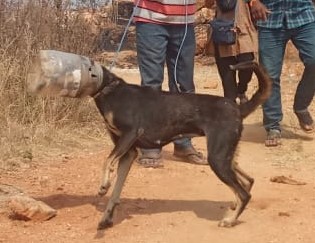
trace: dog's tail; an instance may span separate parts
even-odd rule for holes
[[[261,104],[266,101],[270,94],[271,90],[271,80],[269,76],[266,72],[263,66],[259,65],[257,62],[253,61],[248,61],[250,62],[243,62],[235,65],[231,65],[230,68],[233,70],[237,70],[252,69],[254,72],[258,80],[258,89],[250,99],[249,101],[245,103],[240,105],[240,110],[242,118],[246,117],[251,113]]]

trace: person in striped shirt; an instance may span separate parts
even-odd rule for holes
[[[289,40],[292,42],[299,52],[299,56],[304,65],[304,71],[297,87],[294,99],[293,110],[297,117],[300,125],[303,130],[307,132],[314,132],[314,122],[308,108],[312,101],[315,93],[315,9],[312,0],[248,0],[252,16],[257,21],[259,49],[259,60],[265,67],[273,82],[271,97],[263,104],[263,123],[267,133],[267,137],[265,141],[265,146],[276,146],[280,144],[281,132],[280,123],[283,117],[281,99],[281,94],[280,79],[286,46]]]
[[[134,21],[136,28],[136,42],[138,63],[141,77],[141,85],[150,87],[161,90],[164,77],[164,66],[166,63],[168,74],[168,86],[170,92],[176,92],[191,93],[195,92],[195,88],[193,79],[194,69],[195,43],[194,23],[196,7],[195,0],[135,0]],[[197,164],[207,164],[201,153],[196,151],[189,138],[184,138],[174,141],[174,155],[189,162]],[[138,163],[146,167],[159,167],[163,166],[160,149],[143,149],[142,147]]]

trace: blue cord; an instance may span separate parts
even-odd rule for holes
[[[111,70],[114,66],[115,65],[118,58],[118,53],[119,53],[121,49],[126,35],[129,27],[131,23],[135,13],[135,11],[139,4],[140,0],[138,0],[136,4],[133,9],[133,11],[127,25],[125,29],[122,37],[116,52],[114,57],[110,65],[109,70]]]
[[[183,0],[185,1],[185,7],[186,5],[185,12],[185,30],[184,35],[181,43],[178,52],[175,63],[174,70],[174,76],[175,86],[177,87],[177,91],[180,92],[181,92],[180,85],[177,80],[177,66],[179,57],[182,50],[183,45],[187,35],[188,23],[188,11],[187,0]],[[188,90],[187,92],[189,92]]]
[[[175,61],[174,72],[174,77],[175,85],[177,89],[178,92],[181,92],[180,85],[177,80],[177,68],[178,60],[180,55],[187,35],[188,23],[188,7],[187,0],[184,0],[185,2],[186,7],[185,12],[185,19],[186,21],[185,26],[185,30],[183,38],[179,48],[177,56]],[[116,52],[112,62],[111,63],[109,69],[110,70],[114,67],[118,58],[118,55],[121,49],[128,29],[134,16],[136,8],[138,7],[140,0],[138,0],[133,9],[133,11],[127,25],[125,29],[122,37]]]

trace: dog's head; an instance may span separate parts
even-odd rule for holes
[[[92,96],[99,90],[102,85],[103,79],[103,70],[100,64],[93,61],[86,57],[74,54],[51,50],[41,50],[38,55],[34,58],[29,70],[27,78],[27,87],[29,92],[39,94],[57,96],[76,98],[80,98],[86,96]]]

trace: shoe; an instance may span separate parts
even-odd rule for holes
[[[247,103],[248,101],[248,100],[247,96],[243,93],[244,94],[238,94],[239,102],[241,104]]]
[[[183,160],[186,162],[194,164],[203,165],[208,165],[208,163],[204,158],[202,153],[196,151],[194,147],[193,146],[189,146],[184,148],[179,148],[175,146],[174,151],[174,156]]]
[[[143,166],[145,168],[160,168],[164,167],[163,160],[161,154],[161,152],[157,151],[145,151],[147,152],[142,152],[142,154],[138,159],[137,161],[139,165]]]
[[[265,146],[268,147],[275,147],[279,145],[281,145],[281,131],[277,129],[271,129],[267,132],[267,136],[265,142]]]
[[[309,111],[305,111],[301,112],[295,112],[296,115],[298,119],[301,129],[308,133],[309,133],[314,131],[314,122]]]

